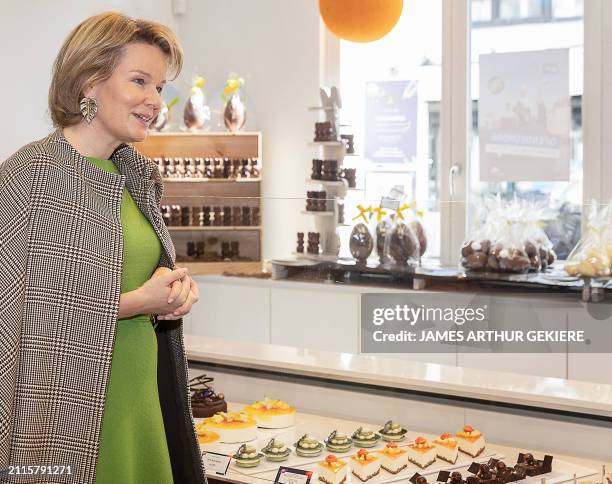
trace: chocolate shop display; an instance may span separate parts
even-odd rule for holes
[[[314,142],[324,142],[337,141],[337,136],[336,127],[334,123],[329,121],[319,122],[315,123],[315,129]]]
[[[180,227],[239,226],[259,226],[260,222],[260,211],[259,207],[253,207],[245,206],[239,207],[221,206],[191,206],[169,205],[161,205],[162,218],[167,227]]]
[[[348,149],[352,146],[353,139],[352,135],[340,139],[339,124],[339,111],[342,105],[338,89],[334,85],[330,88],[323,87],[319,90],[321,105],[309,108],[310,111],[317,111],[324,115],[324,119],[320,119],[314,126],[314,143],[309,144],[316,146],[317,152],[316,158],[312,159],[312,166],[309,183],[319,185],[322,190],[307,192],[306,212],[312,215],[316,232],[319,234],[319,249],[317,253],[327,259],[337,257],[340,251],[340,235],[338,229],[338,225],[344,225],[343,199],[347,196],[348,182],[343,182],[343,161]],[[349,177],[354,174],[349,171]]]
[[[251,261],[250,257],[241,256],[240,251],[240,242],[233,240],[224,240],[220,241],[218,237],[209,237],[205,240],[189,241],[186,242],[186,255],[177,254],[177,261],[186,262],[210,262],[233,261]]]
[[[222,158],[198,157],[193,158],[187,157],[154,157],[153,160],[158,166],[161,176],[165,178],[180,179],[186,178],[207,179],[258,179],[260,174],[257,158],[230,158],[226,157]]]
[[[306,211],[321,211],[323,212],[327,210],[327,195],[326,191],[307,191],[306,206]]]

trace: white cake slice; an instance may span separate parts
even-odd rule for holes
[[[385,470],[395,475],[408,466],[408,455],[406,450],[399,448],[397,444],[393,442],[389,442],[383,450],[378,452],[381,463],[381,467]]]
[[[407,446],[408,460],[423,469],[434,463],[436,459],[436,446],[429,442],[423,437],[417,437],[414,443]]]
[[[449,463],[454,464],[456,463],[458,456],[458,443],[456,439],[452,437],[450,433],[444,433],[438,438],[433,441],[436,446],[437,457]]]
[[[348,468],[346,462],[339,459],[333,455],[328,455],[324,462],[319,462],[317,468],[318,480],[328,484],[342,484],[347,480]]]
[[[380,459],[363,449],[360,449],[358,453],[350,458],[351,468],[353,474],[364,483],[379,474],[381,466]]]
[[[457,432],[456,436],[458,444],[459,450],[473,457],[476,457],[484,451],[485,447],[485,439],[482,433],[470,426],[464,426],[463,431]]]

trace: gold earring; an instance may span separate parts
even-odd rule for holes
[[[84,97],[80,102],[80,110],[82,115],[87,123],[90,124],[97,112],[97,104],[95,99],[87,97]]]

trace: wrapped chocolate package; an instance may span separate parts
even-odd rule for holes
[[[565,271],[572,276],[578,276],[595,278],[598,277],[608,277],[611,273],[611,266],[612,244],[609,238],[611,232],[610,215],[609,206],[600,206],[593,201],[590,207],[587,226],[582,238],[570,253],[567,261],[564,266]]]
[[[374,244],[372,235],[370,233],[368,226],[363,223],[358,223],[353,228],[350,236],[349,245],[351,255],[356,259],[358,263],[363,264],[365,263],[372,252]]]
[[[389,254],[396,264],[401,265],[407,265],[410,260],[418,260],[420,257],[420,248],[417,236],[410,226],[400,222],[395,225],[392,230],[390,239]]]
[[[556,259],[552,244],[542,228],[542,223],[547,217],[545,211],[532,203],[518,200],[505,201],[498,198],[486,204],[487,212],[480,227],[462,244],[460,265],[468,271],[486,271],[516,273],[522,273],[546,270]]]

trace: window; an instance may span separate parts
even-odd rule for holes
[[[468,192],[468,228],[478,223],[478,211],[486,197],[497,195],[506,198],[516,197],[542,203],[553,210],[545,228],[560,258],[566,257],[579,238],[583,195],[582,118],[583,70],[583,21],[581,17],[558,24],[536,25],[524,23],[504,26],[500,28],[474,29],[471,36],[471,93],[473,101],[470,173]],[[488,116],[494,115],[498,120],[495,129],[495,137],[514,136],[521,133],[520,125],[525,126],[523,133],[534,134],[542,127],[542,133],[557,129],[550,124],[559,123],[569,131],[564,137],[569,136],[569,176],[567,181],[481,181],[489,178],[483,174],[481,139],[483,127],[487,122],[480,113],[480,98],[491,90],[491,85],[480,85],[481,63],[492,53],[499,56],[501,63],[516,59],[516,68],[507,70],[508,79],[495,80],[505,89],[517,89],[521,92],[487,111]],[[556,56],[555,52],[566,55],[569,65],[568,71],[557,80],[567,83],[565,95],[570,94],[567,110],[558,102],[546,104],[541,100],[547,97],[546,89],[555,89],[554,83],[534,88],[537,78],[532,75],[536,68],[521,64],[534,55],[543,60],[542,69],[549,67],[546,63],[547,56]],[[500,2],[500,16],[525,17],[547,11],[551,4],[547,0],[527,1],[512,1]],[[566,13],[570,13],[568,5],[575,2],[555,2],[552,6],[559,7],[565,3]],[[542,163],[554,163],[553,158],[542,158]],[[504,57],[500,55],[516,53],[517,57]],[[485,146],[492,146],[486,137]],[[538,116],[542,122],[533,120]],[[524,162],[529,158],[522,156]],[[496,157],[487,155],[487,159]]]
[[[345,158],[345,164],[355,162],[365,190],[360,193],[349,192],[345,206],[348,220],[357,203],[375,204],[395,186],[400,186],[409,201],[416,200],[418,209],[424,211],[423,221],[429,237],[427,256],[436,258],[439,254],[440,213],[439,200],[440,171],[439,122],[432,122],[432,117],[439,119],[439,103],[441,98],[442,16],[442,0],[406,0],[404,4],[403,14],[392,32],[381,40],[366,44],[340,41],[340,87],[343,103],[341,122],[352,126],[355,137],[355,150],[363,156],[359,159]],[[415,103],[397,108],[403,110],[397,115],[404,117],[415,126],[415,139],[405,143],[402,153],[390,153],[390,157],[376,156],[374,145],[380,142],[379,153],[385,153],[384,136],[394,137],[393,126],[374,125],[366,115],[367,100],[376,95],[389,95],[394,92],[402,94],[394,98],[413,96]],[[429,107],[431,102],[438,103],[438,112],[432,112]],[[379,136],[377,130],[386,130]]]

